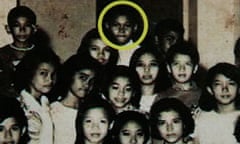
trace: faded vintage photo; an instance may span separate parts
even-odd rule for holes
[[[1,0],[0,5],[0,122],[0,144],[240,144],[240,4],[240,0],[93,0]]]

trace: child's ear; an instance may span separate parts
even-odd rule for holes
[[[208,92],[212,95],[213,95],[213,91],[212,91],[211,87],[207,86],[206,88]]]
[[[32,27],[33,29],[33,33],[36,33],[38,29],[38,25],[34,25],[33,23]]]
[[[193,71],[194,75],[196,73],[198,69],[198,65],[195,65]]]
[[[136,32],[137,32],[138,26],[136,23],[133,28],[133,31]]]
[[[9,25],[5,25],[5,29],[8,34],[11,34],[11,30]]]
[[[167,64],[166,66],[167,68],[167,70],[170,74],[172,72],[169,64]]]
[[[105,22],[104,25],[106,29],[109,29],[110,28],[110,24],[107,22]]]
[[[23,127],[21,133],[21,135],[24,135],[26,131],[26,127]]]

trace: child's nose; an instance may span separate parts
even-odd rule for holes
[[[93,123],[92,126],[93,129],[99,129],[99,124],[97,123]]]
[[[119,25],[119,31],[121,32],[125,32],[125,26],[121,25],[120,27]]]
[[[130,144],[136,144],[137,142],[137,138],[135,134],[134,136],[132,136],[130,140]]]
[[[223,84],[222,89],[222,91],[227,92],[229,89],[227,84]]]
[[[173,129],[173,124],[167,124],[167,128],[166,126],[167,131],[172,131]]]
[[[26,31],[26,27],[25,26],[21,26],[20,28],[20,32],[25,32]]]
[[[179,68],[180,71],[184,71],[186,69],[185,65],[180,65]]]
[[[150,70],[150,66],[144,66],[144,72],[149,72]]]
[[[125,90],[124,89],[120,89],[118,92],[118,96],[124,96],[125,94]]]
[[[98,54],[99,58],[101,56],[105,56],[105,52],[103,51],[99,51]]]
[[[6,130],[4,133],[4,137],[6,141],[11,141],[12,139],[12,132],[10,130]]]

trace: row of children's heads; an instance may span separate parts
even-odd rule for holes
[[[194,124],[189,110],[183,103],[176,99],[163,99],[153,105],[151,112],[150,121],[145,114],[135,111],[125,111],[116,115],[114,110],[109,102],[100,98],[99,95],[91,95],[82,105],[78,112],[76,120],[76,130],[77,134],[76,143],[98,142],[109,143],[112,139],[116,144],[132,143],[145,144],[149,140],[150,134],[153,138],[162,139],[168,142],[175,142],[180,140],[192,132],[194,128]],[[27,119],[18,101],[13,98],[5,98],[0,101],[0,108],[1,112],[0,119],[0,143],[13,142],[17,144],[21,144],[26,143],[29,139],[27,132]],[[169,139],[168,134],[175,132],[176,136]]]
[[[117,144],[131,143],[146,144],[151,135],[154,139],[160,139],[172,143],[183,141],[183,138],[187,136],[194,131],[194,122],[189,109],[180,101],[173,98],[169,98],[158,101],[157,103],[153,105],[151,110],[150,119],[144,114],[137,111],[124,111],[116,115],[108,102],[102,99],[98,99],[95,97],[96,102],[91,101],[94,99],[88,99],[82,104],[77,116],[76,122],[77,136],[76,143],[96,142],[109,143],[109,140],[113,140]],[[174,133],[175,135],[170,137],[169,134]],[[99,135],[94,138],[94,134]]]

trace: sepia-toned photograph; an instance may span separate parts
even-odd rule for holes
[[[81,0],[0,0],[0,144],[240,144],[240,0]]]

